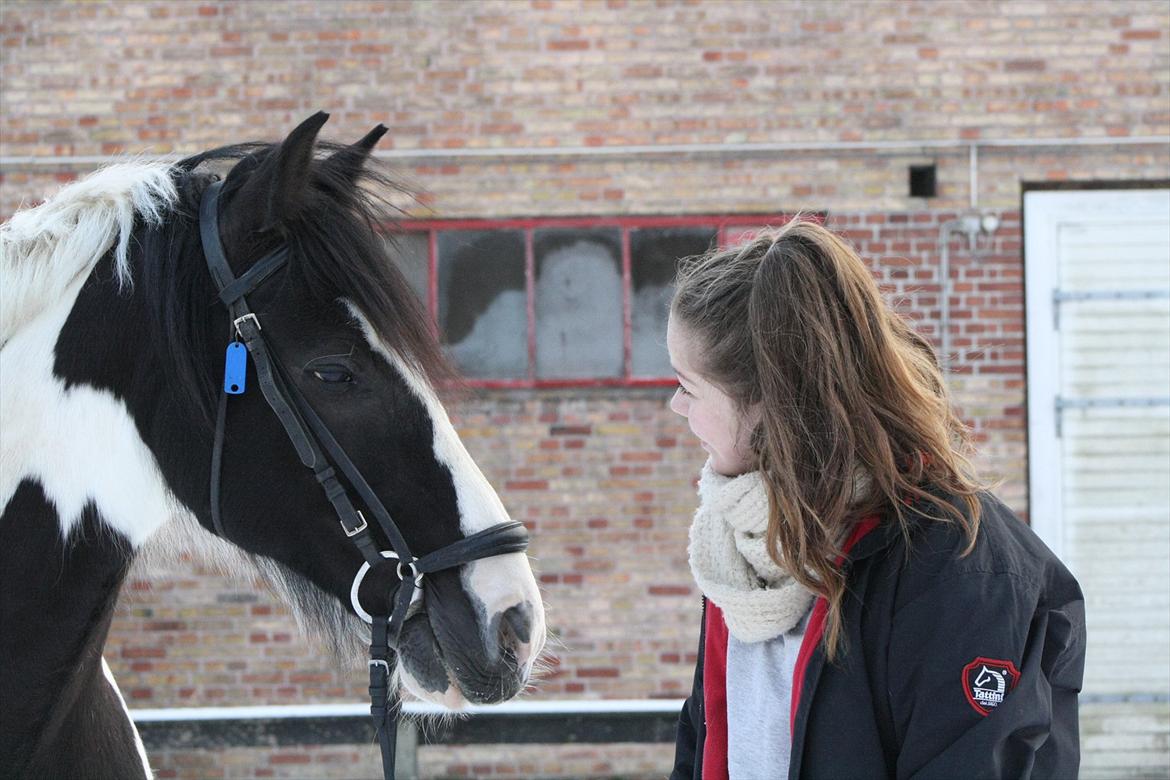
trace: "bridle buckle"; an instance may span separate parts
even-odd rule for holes
[[[249,319],[251,319],[258,333],[262,328],[254,312],[248,312],[248,313],[233,320],[233,326],[237,335],[243,339],[243,335],[240,329],[240,323]]]
[[[366,530],[368,526],[367,522],[362,513],[361,510],[355,510],[357,515],[361,521],[360,525],[351,530],[347,528],[344,522],[340,522],[346,535],[349,539]]]

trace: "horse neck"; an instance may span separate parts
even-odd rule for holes
[[[36,481],[23,480],[0,517],[5,543],[0,546],[0,658],[0,702],[0,776],[79,776],[96,773],[103,776],[143,776],[137,737],[116,689],[103,671],[101,651],[107,637],[118,592],[133,556],[127,541],[107,526],[96,509],[88,506],[68,537],[62,537],[56,509]],[[111,766],[84,766],[85,756]]]
[[[22,480],[35,478],[57,509],[62,533],[66,535],[91,500],[111,527],[124,535],[137,548],[174,512],[174,493],[160,477],[156,448],[185,424],[161,398],[167,391],[160,346],[153,337],[144,293],[143,270],[156,267],[141,254],[148,227],[171,219],[179,195],[171,167],[148,162],[110,166],[67,187],[40,206],[19,212],[0,229],[0,305],[0,425],[5,433],[0,451],[0,508],[6,504]],[[177,447],[193,445],[180,437]]]
[[[88,502],[93,502],[104,521],[137,548],[182,507],[204,498],[207,475],[207,458],[197,453],[210,450],[210,433],[199,428],[172,395],[167,366],[152,328],[140,279],[127,288],[117,278],[115,253],[109,252],[94,268],[9,340],[0,352],[0,382],[3,392],[0,421],[5,432],[0,479],[0,504],[7,501],[23,478],[34,477],[57,509],[62,533],[67,535]],[[128,267],[136,273],[148,261],[136,252]],[[174,485],[186,487],[180,495]]]

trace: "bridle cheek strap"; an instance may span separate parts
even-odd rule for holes
[[[261,392],[286,432],[304,466],[310,468],[339,519],[345,534],[365,559],[351,586],[351,601],[356,613],[372,625],[369,663],[371,710],[380,743],[385,780],[393,779],[398,708],[397,690],[390,687],[391,671],[400,634],[412,604],[420,600],[423,576],[491,556],[525,552],[529,535],[521,522],[503,522],[415,559],[391,515],[328,428],[296,386],[286,376],[268,348],[257,315],[249,309],[245,296],[288,263],[288,247],[281,247],[261,259],[239,278],[234,277],[223,250],[218,227],[218,200],[223,184],[216,180],[205,189],[200,206],[200,233],[206,262],[222,301],[229,311],[234,333],[243,341],[253,360]],[[357,595],[366,572],[390,559],[397,559],[398,584],[389,616],[371,615],[361,608]],[[211,515],[216,534],[228,540],[220,509],[222,457],[226,437],[227,391],[219,398],[212,454],[210,488]],[[373,514],[392,550],[381,550],[371,534],[366,519],[350,498],[349,489],[353,490],[366,510]]]

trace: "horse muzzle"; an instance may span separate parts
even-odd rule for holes
[[[532,581],[532,589],[511,587],[485,597],[483,592],[468,588],[465,580],[473,578],[475,573],[443,572],[427,578],[421,608],[414,611],[404,624],[398,647],[403,683],[415,695],[453,709],[459,709],[469,703],[490,704],[505,701],[519,694],[527,685],[534,663],[544,646],[545,632],[543,609]],[[477,564],[500,568],[510,555]]]

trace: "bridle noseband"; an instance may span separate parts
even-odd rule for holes
[[[210,501],[212,521],[217,535],[228,540],[220,509],[222,459],[228,396],[244,392],[241,341],[253,360],[261,392],[283,426],[302,463],[312,471],[334,509],[347,538],[357,547],[365,560],[354,578],[350,593],[353,610],[372,627],[369,662],[371,710],[382,751],[385,779],[394,777],[395,744],[398,710],[398,692],[390,687],[390,671],[401,630],[411,604],[421,599],[424,575],[449,569],[483,558],[527,550],[529,535],[521,522],[503,522],[416,559],[389,513],[329,430],[269,350],[258,318],[244,298],[288,262],[289,250],[283,246],[265,256],[238,278],[234,277],[224,253],[218,229],[219,196],[224,182],[214,181],[205,189],[201,200],[199,226],[205,260],[223,304],[228,308],[232,324],[232,343],[229,347],[227,377],[219,400],[211,466]],[[359,604],[358,591],[368,570],[395,559],[399,581],[390,616],[369,614]],[[380,550],[363,513],[350,500],[351,489],[388,539],[390,550]],[[338,471],[349,485],[348,490],[338,477]]]

